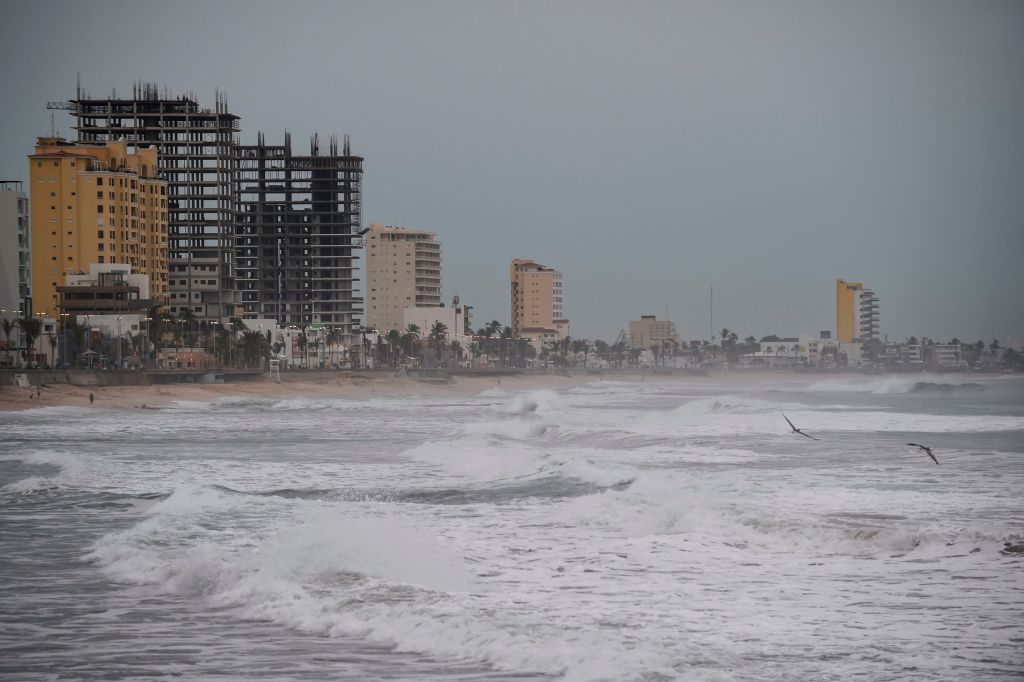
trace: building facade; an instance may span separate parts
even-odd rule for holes
[[[112,316],[132,314],[145,318],[156,303],[150,296],[150,278],[144,274],[132,273],[131,265],[113,264],[91,264],[88,273],[66,275],[66,285],[57,287],[60,311],[64,315],[108,315]]]
[[[629,329],[631,344],[632,348],[648,349],[653,345],[673,344],[679,341],[675,323],[665,320],[658,321],[655,315],[641,315],[640,320],[630,320]]]
[[[394,329],[405,330],[405,309],[410,308],[435,308],[441,306],[441,244],[431,232],[372,223],[368,228],[366,243],[366,274],[367,280],[365,296],[366,326],[384,333]]]
[[[569,335],[569,321],[564,314],[564,300],[563,273],[528,259],[513,259],[510,270],[511,298],[511,323],[514,338],[527,337],[542,339],[561,339]]]
[[[29,221],[29,202],[21,181],[0,181],[0,309],[5,317],[15,317],[25,304],[31,302],[31,262],[30,257],[31,233]]]
[[[836,340],[841,343],[866,342],[878,340],[879,335],[879,299],[873,291],[865,288],[863,282],[848,282],[842,279],[836,279]]]
[[[148,148],[131,153],[124,141],[95,145],[80,144],[57,137],[40,137],[33,155],[29,155],[32,259],[32,298],[34,311],[53,316],[58,314],[59,299],[58,287],[63,286],[67,276],[87,271],[92,264],[126,264],[149,278],[151,294],[159,307],[167,304],[168,273],[167,216],[167,183],[158,177],[157,150]]]
[[[266,145],[261,133],[257,145],[238,147],[239,163],[236,184],[238,204],[236,258],[237,283],[245,319],[275,319],[282,327],[321,324],[341,329],[346,338],[354,338],[357,318],[362,311],[354,291],[357,280],[357,250],[360,246],[362,158],[351,154],[347,138],[341,154],[336,139],[332,138],[326,155],[320,152],[316,136],[312,139],[309,155],[293,155],[290,137],[287,133],[283,145]]]
[[[155,84],[141,83],[134,86],[131,97],[92,98],[80,92],[66,105],[74,119],[79,142],[90,144],[123,141],[135,151],[156,147],[158,173],[167,180],[168,243],[170,279],[170,312],[178,314],[187,307],[199,319],[219,319],[240,313],[240,301],[235,282],[234,261],[236,203],[234,195],[239,125],[239,117],[230,113],[225,100],[218,95],[214,110],[201,108],[195,99],[160,93]]]

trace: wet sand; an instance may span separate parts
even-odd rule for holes
[[[530,375],[491,377],[457,377],[449,383],[428,383],[386,373],[345,376],[305,375],[297,374],[283,374],[281,383],[265,380],[215,384],[157,384],[146,386],[91,387],[54,384],[39,388],[37,398],[37,387],[0,386],[0,411],[34,409],[42,407],[65,406],[104,408],[156,408],[179,400],[210,401],[230,397],[278,398],[323,397],[355,398],[377,396],[421,394],[431,392],[473,393],[500,386],[512,390],[549,388],[557,390],[602,380],[596,375]],[[90,404],[90,393],[96,399]],[[615,379],[627,379],[624,375]]]

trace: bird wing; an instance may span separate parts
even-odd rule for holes
[[[930,450],[926,450],[928,455],[935,463],[937,465],[939,464],[937,460]]]
[[[922,445],[915,443],[907,443],[908,446],[913,446],[918,447],[923,449],[926,447]]]
[[[788,418],[788,416],[787,418],[783,412],[783,414],[784,418],[794,431],[799,431]]]
[[[813,440],[820,440],[803,432],[798,430],[797,432],[804,436],[809,438]]]

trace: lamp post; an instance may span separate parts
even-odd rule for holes
[[[149,349],[150,325],[152,318],[148,316],[142,319],[142,324],[140,324],[140,332],[143,333],[142,354],[141,362],[143,369],[148,368]]]
[[[210,322],[210,328],[212,329],[213,341],[213,359],[214,367],[218,366],[217,365],[216,345],[217,339],[216,326],[219,322],[215,320]]]
[[[69,356],[68,350],[67,327],[70,313],[60,313],[61,333],[61,339],[62,355],[59,364],[66,364]]]
[[[122,349],[121,324],[122,318],[121,314],[116,316],[117,324],[117,335],[116,339],[117,349],[117,364],[116,369],[120,370],[123,368],[122,357]]]

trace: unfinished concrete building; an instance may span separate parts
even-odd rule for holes
[[[170,312],[177,314],[188,307],[200,319],[222,319],[240,312],[234,269],[236,201],[234,196],[239,126],[239,117],[228,112],[227,101],[218,93],[214,109],[201,109],[193,96],[171,96],[166,90],[161,94],[155,84],[141,83],[134,85],[131,98],[119,97],[93,98],[83,94],[80,87],[74,100],[66,103],[52,103],[51,108],[67,108],[74,117],[79,142],[99,144],[124,139],[133,151],[153,145],[158,149],[158,171],[168,183],[168,227]]]
[[[327,154],[321,154],[317,135],[311,139],[309,155],[294,155],[289,134],[285,133],[284,145],[267,145],[261,132],[256,145],[239,147],[237,183],[237,274],[245,318],[274,318],[281,325],[337,327],[348,339],[355,337],[356,319],[362,311],[354,292],[357,279],[356,249],[360,248],[362,158],[351,154],[347,136],[340,154],[337,139],[332,137]]]

